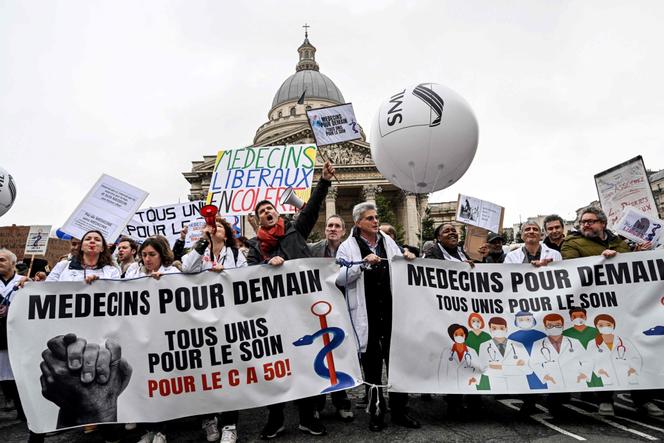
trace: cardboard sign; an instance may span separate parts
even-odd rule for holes
[[[37,226],[30,226],[30,230],[27,237],[25,247],[24,255],[45,255],[46,253],[51,227],[50,225],[41,225]]]
[[[313,109],[306,111],[309,123],[314,135],[317,145],[321,146],[338,143],[346,141],[361,139],[361,135],[360,128],[355,117],[351,102],[343,105]]]
[[[625,207],[632,206],[653,218],[659,218],[657,207],[647,175],[642,156],[638,156],[625,162],[599,173],[594,176],[601,206],[607,217],[607,228],[612,230],[621,215]]]
[[[89,230],[96,230],[100,231],[108,243],[113,243],[119,237],[126,225],[147,197],[147,192],[110,176],[103,174],[77,207],[73,213],[60,230],[79,239]]]
[[[491,202],[481,200],[477,198],[459,194],[457,206],[456,220],[463,223],[497,233],[501,230],[504,212],[504,208]]]
[[[316,144],[299,145],[256,147],[219,151],[217,157],[206,202],[219,208],[219,215],[245,215],[251,213],[259,201],[266,200],[271,201],[280,213],[295,213],[295,206],[279,204],[281,195],[291,186],[294,190],[296,195],[306,202],[310,195],[316,158]]]

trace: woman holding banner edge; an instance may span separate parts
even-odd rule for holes
[[[246,258],[234,245],[233,230],[229,223],[218,215],[215,219],[216,228],[206,225],[203,231],[204,235],[182,259],[182,272],[193,272],[210,271],[219,273],[227,269],[243,267],[247,266]],[[207,441],[212,442],[218,441],[221,437],[220,443],[234,443],[237,439],[237,425],[239,414],[237,410],[222,412],[219,418],[214,414],[207,416],[203,419],[202,426],[206,433]],[[222,431],[220,435],[218,426],[221,421]]]

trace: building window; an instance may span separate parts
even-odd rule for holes
[[[307,110],[307,111],[312,109],[312,107],[308,105],[307,105],[305,109]]]
[[[278,114],[278,118],[282,118],[283,115],[281,110],[280,112],[279,110]]]
[[[291,107],[290,110],[290,114],[291,116],[295,116],[296,114],[296,109],[295,107]]]

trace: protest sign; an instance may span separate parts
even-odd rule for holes
[[[477,264],[471,269],[467,264],[425,259],[408,262],[400,258],[393,260],[391,272],[394,298],[389,380],[394,392],[412,392],[480,394],[504,394],[595,391],[599,390],[658,389],[664,387],[664,362],[661,351],[664,332],[664,251],[621,254],[609,260],[600,256],[551,263],[545,267],[536,268],[527,264]]]
[[[607,228],[612,229],[626,207],[631,206],[655,218],[659,217],[657,207],[647,175],[642,156],[638,156],[597,174],[594,177],[601,206],[607,217]]]
[[[659,219],[651,216],[630,206],[624,208],[622,216],[614,226],[614,230],[619,234],[638,243],[650,242],[655,246],[661,243],[661,238],[664,227],[664,220]]]
[[[193,202],[180,203],[155,207],[143,208],[136,212],[123,231],[123,235],[126,235],[140,242],[153,235],[161,235],[167,238],[171,245],[178,238],[181,230],[192,221],[201,218],[200,213],[200,208],[206,204],[202,201],[195,201]]]
[[[350,103],[340,105],[307,110],[307,114],[308,120],[318,146],[327,145],[347,141],[361,139],[360,128],[355,117],[352,104]]]
[[[308,145],[299,145],[256,147],[219,151],[212,176],[206,203],[217,206],[221,215],[245,215],[252,212],[256,204],[264,199],[270,201],[280,213],[293,213],[296,209],[291,205],[283,205],[279,203],[281,196],[290,186],[302,200],[307,201],[310,195],[316,157],[316,144]]]
[[[61,229],[65,233],[79,239],[89,230],[97,230],[102,233],[107,242],[112,243],[119,237],[128,221],[132,218],[149,193],[108,175],[103,174],[77,207]]]
[[[180,232],[185,226],[189,227],[185,241],[185,248],[191,247],[199,239],[206,222],[200,215],[200,208],[206,204],[202,201],[193,201],[195,202],[180,203],[156,207],[144,208],[136,212],[122,233],[141,243],[150,236],[159,235],[166,237],[171,245],[179,238]],[[240,228],[240,218],[235,216],[226,216],[226,220],[239,236]],[[192,234],[194,239],[192,243]]]
[[[491,202],[485,201],[472,197],[459,194],[457,206],[456,220],[463,223],[481,228],[498,233],[502,226],[504,208]]]
[[[24,254],[25,256],[30,255],[45,255],[46,253],[51,226],[47,225],[41,225],[37,226],[31,226],[26,240]]]
[[[334,283],[339,268],[332,259],[310,258],[290,261],[279,267],[268,266],[233,269],[219,274],[208,272],[192,275],[176,274],[125,281],[98,280],[91,285],[79,282],[28,283],[16,296],[10,310],[8,325],[10,359],[31,430],[41,433],[88,423],[115,422],[159,422],[181,417],[256,407],[353,387],[361,381],[356,342],[344,297]],[[67,358],[78,358],[67,344],[81,338],[84,358],[98,361],[90,368],[99,371],[88,379],[78,365],[67,366]]]

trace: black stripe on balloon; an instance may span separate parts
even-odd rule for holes
[[[431,89],[426,88],[423,83],[414,88],[412,93],[426,103],[436,114],[436,118],[431,121],[429,126],[432,127],[439,125],[441,121],[444,102],[442,98]]]
[[[13,179],[10,174],[9,177],[9,183],[8,183],[11,199],[12,203],[15,199],[16,195],[16,190],[15,185],[13,181]]]

